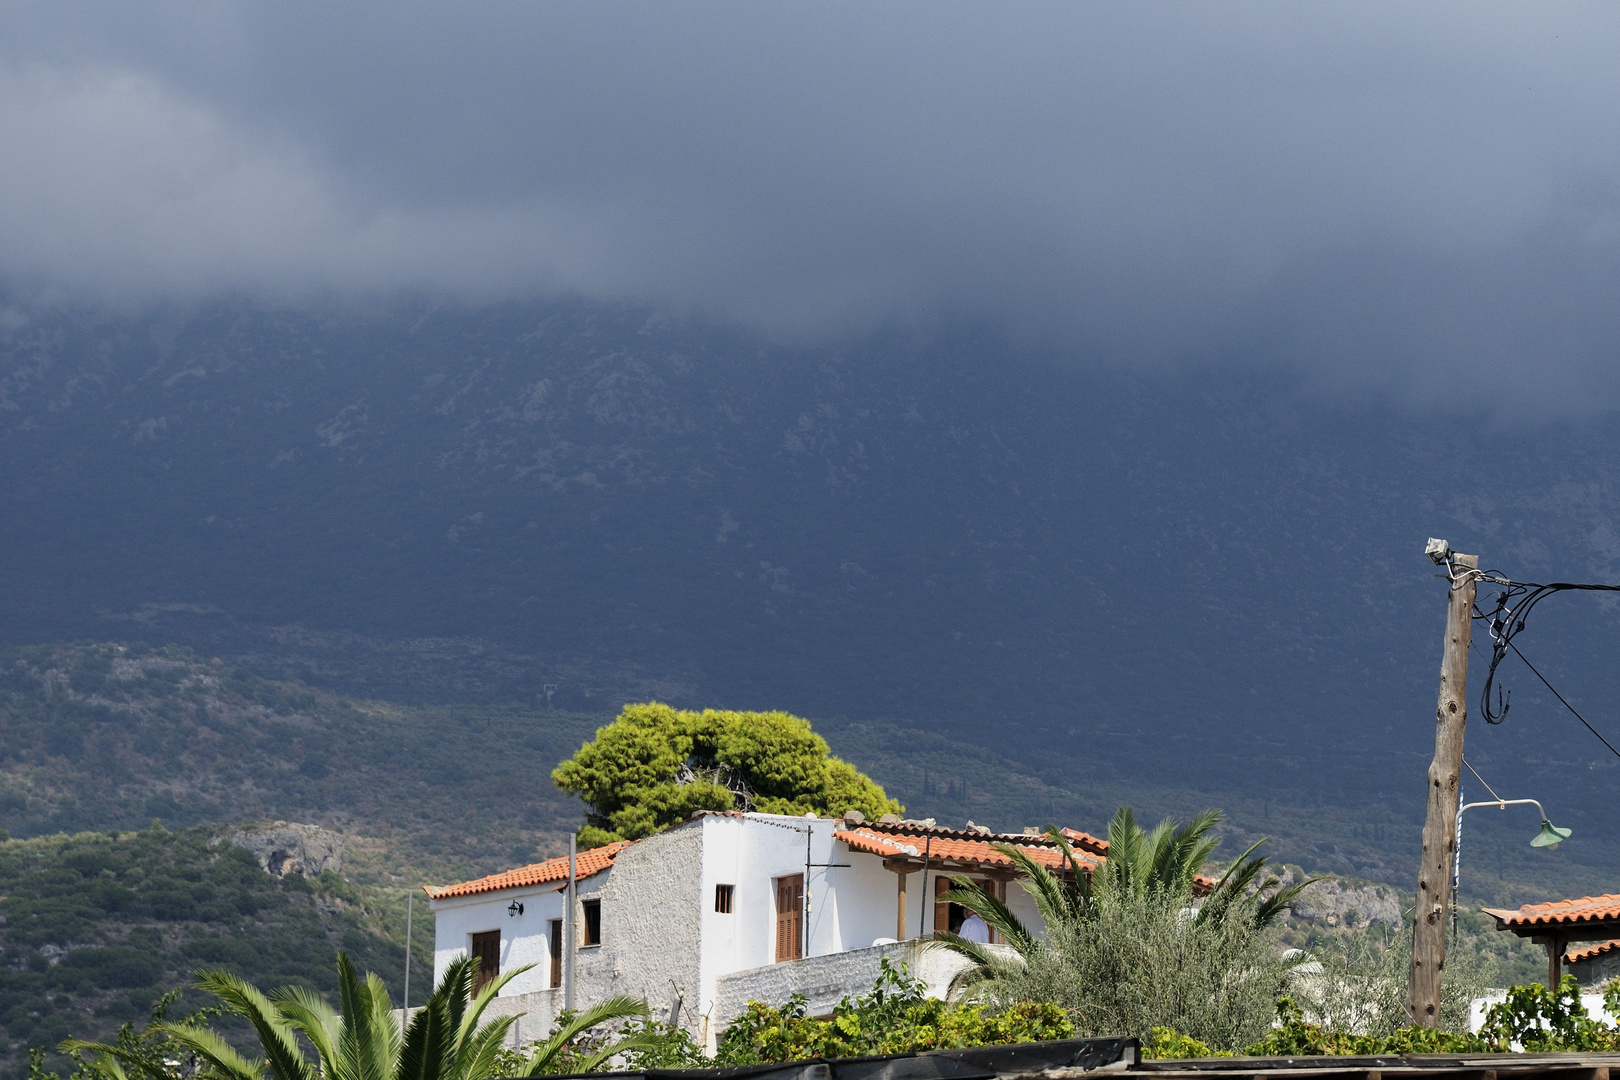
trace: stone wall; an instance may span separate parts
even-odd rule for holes
[[[1612,979],[1620,977],[1620,951],[1603,954],[1588,960],[1566,964],[1564,970],[1575,977],[1584,988],[1600,990]],[[1576,945],[1571,949],[1578,949],[1586,946]]]
[[[940,949],[924,948],[915,941],[869,947],[755,968],[720,977],[717,981],[712,1029],[717,1032],[744,1010],[750,1000],[780,1006],[797,993],[806,996],[809,1015],[821,1015],[831,1011],[844,996],[857,996],[868,991],[880,973],[881,961],[886,957],[896,968],[905,963],[911,974],[925,982],[929,996],[945,998],[951,979],[968,964],[963,958]]]

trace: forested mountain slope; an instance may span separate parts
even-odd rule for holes
[[[514,702],[606,715],[625,699],[796,711],[825,723],[885,720],[993,749],[1054,790],[1115,785],[1134,804],[1252,806],[1254,828],[1321,831],[1315,856],[1331,863],[1361,844],[1395,868],[1421,813],[1443,606],[1420,545],[1436,534],[1521,577],[1620,578],[1620,433],[1607,415],[1572,422],[1414,410],[1283,387],[1270,373],[1134,375],[1029,351],[980,326],[882,331],[831,345],[795,349],[637,309],[567,305],[286,312],[227,305],[141,317],[16,308],[0,339],[0,635],[19,644],[82,638],[183,643],[262,675],[291,676],[368,699],[423,703]],[[1577,839],[1549,857],[1519,851],[1520,821],[1470,814],[1464,874],[1500,871],[1532,884],[1569,866],[1606,874],[1616,761],[1518,669],[1509,723],[1470,732],[1470,759],[1501,792],[1539,797]],[[1620,732],[1616,615],[1591,597],[1558,597],[1519,644],[1601,725]]]
[[[393,704],[255,676],[179,647],[82,643],[0,650],[0,827],[19,837],[66,831],[143,828],[156,818],[171,828],[257,819],[304,820],[346,835],[348,874],[364,884],[406,886],[483,874],[559,853],[581,819],[579,804],[553,787],[549,771],[612,716],[548,711],[530,706]],[[1131,805],[1146,819],[1220,806],[1228,815],[1226,855],[1267,835],[1271,855],[1313,870],[1382,880],[1406,890],[1416,856],[1417,822],[1400,821],[1387,805],[1346,808],[1289,797],[1287,791],[1239,796],[1215,786],[1176,785],[1102,767],[1084,758],[1040,772],[994,751],[893,721],[834,718],[814,721],[836,751],[878,780],[915,815],[1012,829],[1057,822],[1099,831],[1119,805]],[[1464,894],[1502,902],[1549,898],[1603,887],[1611,850],[1600,833],[1552,854],[1520,847],[1529,823],[1509,822],[1479,840],[1488,855],[1467,864]]]
[[[487,872],[554,852],[578,810],[550,784],[549,770],[595,728],[599,718],[494,706],[421,708],[364,701],[247,675],[178,647],[81,645],[11,649],[0,656],[0,825],[16,835],[143,827],[157,818],[171,827],[259,819],[307,820],[382,842],[369,863],[364,842],[354,851],[360,870],[378,881],[419,884],[427,874],[442,877]]]
[[[25,1074],[29,1046],[53,1049],[64,1037],[109,1038],[123,1020],[142,1020],[154,1000],[170,988],[187,985],[196,968],[224,966],[270,987],[297,983],[334,992],[334,950],[344,948],[363,966],[384,976],[397,999],[403,989],[405,920],[403,891],[358,887],[330,872],[312,880],[294,872],[282,877],[265,872],[251,851],[229,844],[218,829],[203,826],[179,832],[155,827],[133,832],[118,831],[0,842],[0,1077]],[[428,937],[413,940],[414,976],[431,980],[431,921],[427,921]],[[207,1002],[203,995],[190,991],[174,1015]]]

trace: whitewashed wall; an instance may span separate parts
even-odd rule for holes
[[[709,1038],[751,997],[781,1003],[793,993],[811,990],[836,999],[869,989],[882,955],[914,957],[909,944],[873,949],[873,942],[894,937],[898,881],[876,856],[853,852],[832,837],[837,821],[752,814],[704,816],[623,849],[610,869],[580,882],[579,900],[601,900],[603,944],[578,948],[575,961],[575,1004],[582,1007],[617,993],[645,999],[657,1017],[667,1018],[678,1001],[680,1020],[701,1038]],[[564,898],[560,882],[436,902],[435,982],[454,958],[469,952],[472,934],[497,929],[501,934],[501,971],[534,964],[504,988],[490,1015],[525,1013],[514,1035],[524,1041],[544,1037],[562,1007],[562,990],[550,988],[550,920],[563,918]],[[810,832],[809,860],[812,864],[806,879],[810,902],[808,958],[788,965],[775,965],[776,878],[805,873],[807,828]],[[935,871],[908,876],[907,933],[912,937],[933,932]],[[1033,927],[1039,926],[1032,900],[1014,885],[1007,893],[1012,908]],[[716,885],[734,885],[731,913],[715,911]],[[952,972],[923,974],[940,994]],[[955,963],[935,952],[925,958],[930,970]],[[525,905],[521,916],[507,914],[514,900]],[[583,918],[576,909],[576,928],[582,934]]]
[[[518,977],[502,991],[510,996],[546,988],[550,961],[548,920],[563,918],[564,900],[556,882],[523,889],[509,889],[477,896],[432,902],[436,917],[434,984],[438,982],[453,959],[470,953],[472,934],[495,930],[501,933],[500,969],[505,972],[524,964],[536,964],[535,969]],[[523,903],[524,914],[510,917],[507,908],[512,902]]]

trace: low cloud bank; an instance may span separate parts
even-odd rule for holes
[[[833,336],[891,319],[988,317],[1057,350],[1129,362],[1212,360],[1294,365],[1324,380],[1434,397],[1480,387],[1566,402],[1614,401],[1620,329],[1610,309],[1620,278],[1620,76],[1614,68],[1620,15],[1595,5],[1547,9],[1361,4],[1191,9],[964,5],[488,5],[463,7],[180,4],[137,19],[114,4],[53,5],[0,15],[0,280],[16,295],[64,295],[127,305],[248,293],[274,301],[426,292],[470,302],[565,294],[646,303],[738,321],[783,338]]]

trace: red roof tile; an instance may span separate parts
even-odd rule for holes
[[[533,886],[552,881],[564,882],[568,876],[568,857],[562,856],[471,881],[440,887],[424,886],[424,890],[432,900],[475,895],[507,889]],[[576,880],[581,880],[610,868],[619,852],[629,845],[631,841],[621,841],[576,854]]]
[[[1095,855],[1106,856],[1108,851],[1109,841],[1074,829],[1063,828],[1061,832],[1065,839],[1075,848]]]
[[[1497,919],[1500,929],[1542,926],[1579,926],[1596,922],[1620,921],[1620,894],[1607,894],[1599,896],[1564,900],[1548,903],[1522,906],[1517,910],[1482,909]]]
[[[1030,835],[977,835],[935,828],[868,823],[833,832],[834,838],[843,841],[852,849],[885,857],[915,859],[926,856],[937,865],[953,863],[1008,869],[1014,866],[1013,860],[994,846],[998,843],[1009,844],[1025,852],[1037,862],[1055,869],[1063,864],[1062,854],[1055,844]],[[1076,857],[1082,867],[1094,867],[1099,860],[1083,851],[1075,851]]]
[[[1054,868],[1062,866],[1062,856],[1055,843],[1041,834],[1001,834],[969,832],[912,822],[886,823],[862,823],[834,833],[834,837],[844,841],[853,849],[891,858],[920,859],[926,852],[932,860],[963,862],[986,867],[1011,868],[1013,861],[995,848],[996,843],[1009,844],[1026,852],[1041,864]],[[1092,869],[1105,859],[1109,842],[1078,830],[1060,829],[1082,867]],[[1207,895],[1217,883],[1216,879],[1200,874],[1193,879],[1195,895]]]
[[[1566,961],[1571,963],[1594,959],[1598,957],[1620,949],[1620,939],[1611,939],[1607,941],[1592,944],[1566,954]]]

